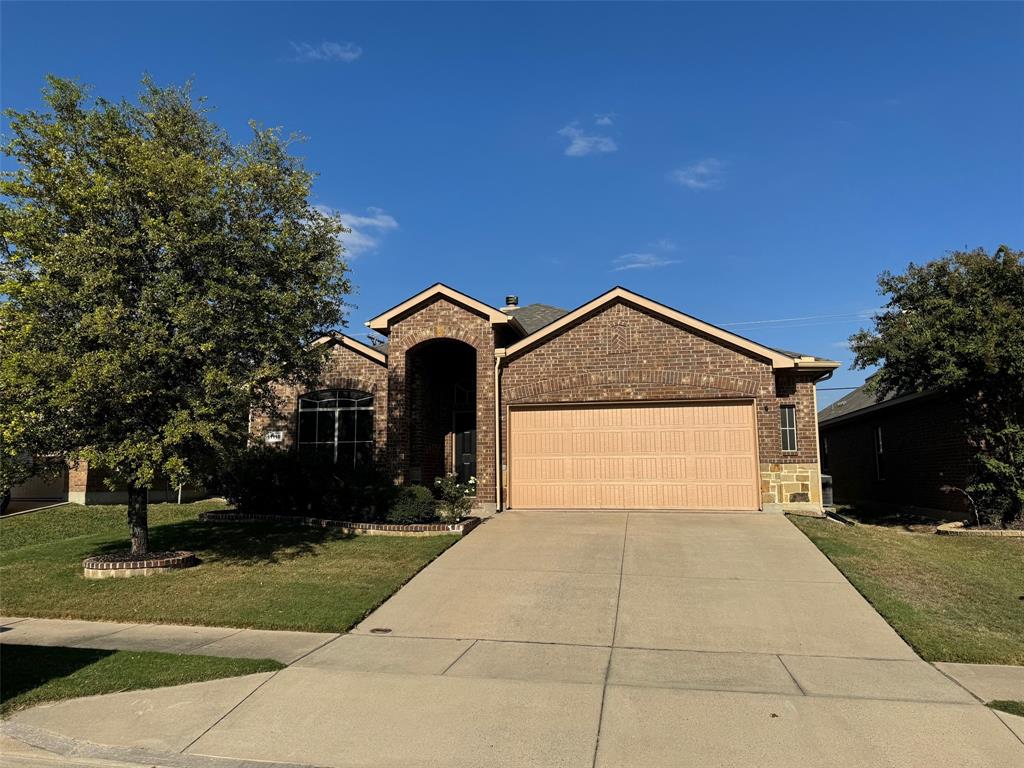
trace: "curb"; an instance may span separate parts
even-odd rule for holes
[[[40,728],[0,720],[0,733],[22,743],[63,757],[102,760],[132,764],[148,765],[161,768],[315,768],[312,764],[285,763],[191,754],[159,752],[133,747],[111,746],[82,741]]]

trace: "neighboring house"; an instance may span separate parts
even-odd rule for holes
[[[11,501],[28,502],[70,502],[80,504],[127,504],[127,492],[123,490],[110,490],[105,482],[106,474],[90,468],[87,462],[81,461],[55,474],[34,476],[11,489]],[[158,484],[149,491],[150,502],[172,502],[179,498],[178,489],[165,483]],[[184,502],[203,496],[203,489],[184,487],[181,497]]]
[[[279,385],[279,417],[254,412],[250,428],[255,439],[299,450],[324,452],[345,465],[377,463],[388,468],[398,483],[427,483],[448,471],[478,478],[477,504],[486,509],[711,509],[820,508],[815,382],[840,365],[833,361],[769,348],[618,287],[569,312],[546,305],[519,306],[514,296],[500,310],[438,283],[365,323],[388,340],[385,350],[336,332],[317,342],[330,345],[328,367],[316,392]]]
[[[961,512],[967,509],[962,493],[942,489],[945,485],[963,489],[968,483],[971,452],[962,428],[963,405],[940,393],[930,392],[878,400],[865,384],[819,412],[820,449],[823,472],[832,476],[835,500],[839,503],[875,502],[923,509]]]

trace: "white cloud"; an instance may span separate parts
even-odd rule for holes
[[[674,251],[678,248],[676,242],[669,238],[660,238],[649,245],[649,246],[661,251]]]
[[[606,113],[598,113],[594,115],[594,121],[595,125],[604,126],[610,126],[612,125],[617,114],[613,112]]]
[[[613,260],[613,264],[612,271],[619,271],[639,269],[651,269],[658,268],[678,263],[678,260],[669,258],[662,254],[650,253],[628,253],[618,257]]]
[[[289,42],[294,52],[291,61],[300,63],[339,61],[350,64],[362,55],[364,49],[352,42],[322,42],[318,44],[313,44],[306,42]]]
[[[595,153],[608,153],[617,151],[618,147],[611,137],[596,135],[586,135],[582,129],[575,123],[571,123],[558,131],[558,134],[569,139],[569,143],[565,150],[566,155],[572,157],[580,157]]]
[[[364,214],[336,211],[326,206],[316,206],[319,211],[327,215],[339,215],[343,225],[352,231],[338,236],[346,250],[346,254],[351,258],[356,258],[377,249],[384,234],[388,231],[398,229],[400,225],[395,218],[379,207],[369,207]]]
[[[675,170],[669,175],[675,183],[690,189],[699,190],[715,188],[721,185],[723,173],[723,164],[715,158],[707,158]]]

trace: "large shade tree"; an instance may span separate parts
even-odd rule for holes
[[[36,460],[85,460],[128,490],[132,552],[148,552],[147,489],[161,478],[174,484],[206,481],[224,455],[244,440],[251,406],[272,407],[271,382],[281,379],[311,380],[322,363],[322,350],[309,343],[323,331],[341,324],[350,287],[340,242],[341,222],[310,204],[313,176],[291,152],[292,137],[253,125],[247,142],[236,143],[212,121],[203,99],[193,99],[190,87],[159,87],[147,78],[136,102],[95,99],[78,83],[50,76],[43,92],[46,110],[6,113],[11,128],[3,148],[11,164],[0,181],[3,260],[0,280],[0,482],[12,483]]]
[[[975,452],[974,480],[970,490],[982,512],[1007,524],[1024,517],[1024,261],[1024,253],[1002,245],[992,255],[981,249],[953,252],[945,257],[920,265],[911,263],[903,274],[882,273],[878,281],[881,294],[889,298],[882,312],[875,317],[875,330],[862,330],[850,338],[856,367],[882,366],[872,381],[878,397],[907,394],[935,389],[946,392],[965,405],[964,432]]]

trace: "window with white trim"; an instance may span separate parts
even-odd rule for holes
[[[797,452],[797,436],[796,427],[795,406],[791,405],[783,405],[780,410],[781,443],[783,452]]]
[[[372,464],[374,440],[373,419],[373,394],[356,390],[321,390],[299,396],[297,448],[301,451],[321,454],[331,457],[332,461],[340,466],[351,467]]]

